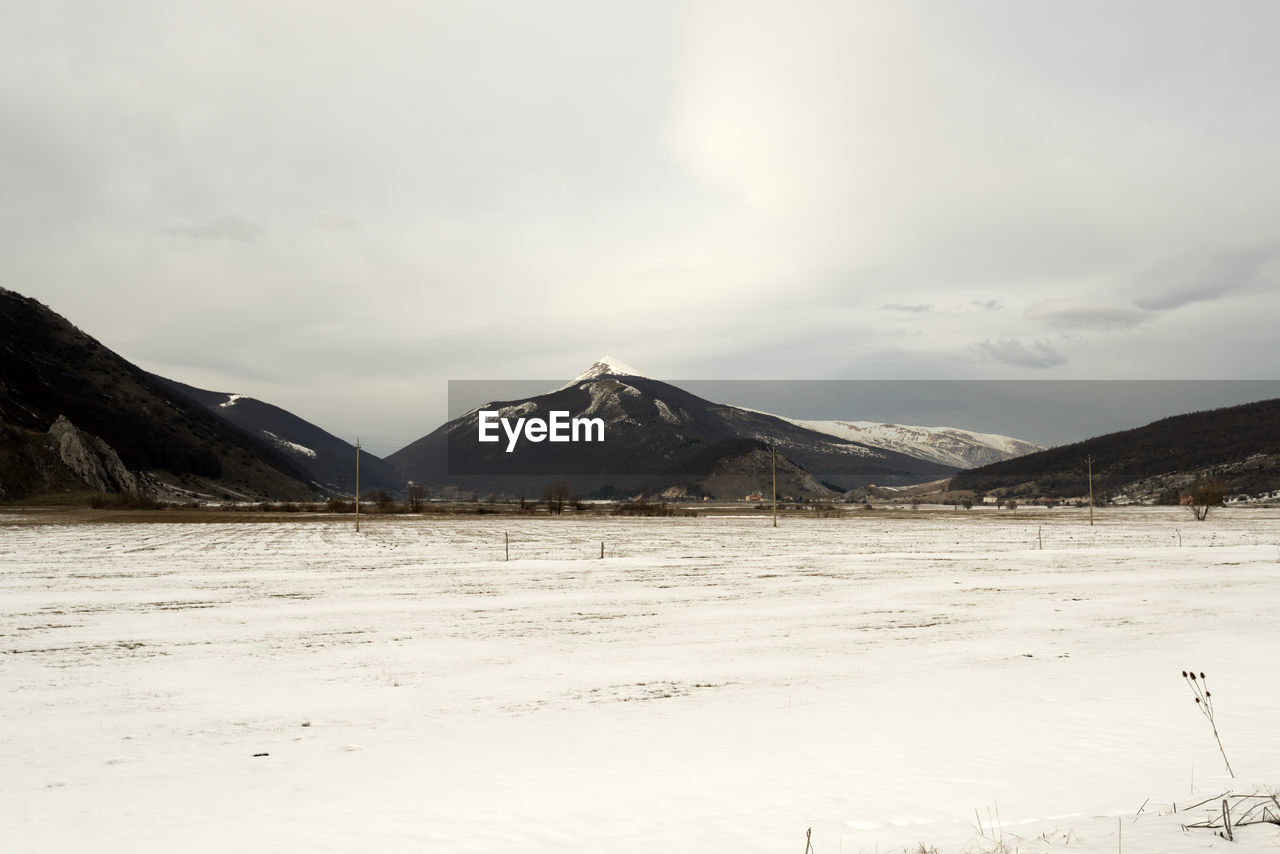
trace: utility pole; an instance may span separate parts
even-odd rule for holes
[[[777,497],[776,474],[776,446],[771,444],[772,491],[773,527],[777,528]]]
[[[1089,494],[1089,505],[1090,525],[1094,526],[1094,498],[1092,482],[1092,466],[1093,458],[1091,454],[1087,456],[1088,472]]]
[[[355,531],[359,532],[360,493],[359,486],[360,439],[357,436],[356,449],[355,482]]]

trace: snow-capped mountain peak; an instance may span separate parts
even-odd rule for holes
[[[610,356],[603,356],[598,359],[585,371],[576,377],[570,385],[592,380],[606,375],[617,376],[630,376],[648,379],[647,375]]]
[[[823,421],[786,419],[819,432],[882,449],[891,450],[963,469],[983,465],[1042,450],[1042,446],[1011,437],[950,427],[931,427],[845,420]]]

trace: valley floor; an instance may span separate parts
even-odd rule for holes
[[[811,827],[814,852],[967,851],[1201,851],[1229,845],[1208,830],[1181,829],[1219,809],[1222,792],[1261,792],[1280,781],[1280,509],[1227,508],[1199,524],[1182,508],[1107,508],[1091,528],[1083,511],[885,511],[837,519],[698,518],[674,519],[367,518],[357,534],[348,519],[107,524],[24,510],[0,516],[0,851],[797,852]],[[1180,671],[1206,672],[1225,749],[1240,780],[1232,780]],[[1241,827],[1233,852],[1280,846],[1280,826]]]

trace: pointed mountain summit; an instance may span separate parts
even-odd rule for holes
[[[577,376],[570,384],[571,385],[607,376],[620,377],[634,377],[644,379],[651,379],[646,374],[631,367],[619,360],[606,355],[597,360],[588,369]]]
[[[683,489],[685,494],[734,499],[768,486],[769,467],[759,450],[776,447],[780,465],[792,466],[809,476],[796,479],[796,497],[809,497],[874,482],[883,485],[916,483],[948,476],[957,468],[832,435],[768,414],[705,400],[676,386],[651,378],[612,357],[601,358],[566,386],[530,398],[494,402],[463,415],[386,458],[387,462],[419,484],[481,492],[534,495],[547,483],[565,479],[578,494],[602,496]],[[515,430],[532,418],[549,424],[553,413],[567,413],[566,421],[597,419],[603,427],[604,441],[561,441],[546,435],[512,443],[496,422],[500,418]],[[487,412],[493,438],[481,442],[481,412]]]

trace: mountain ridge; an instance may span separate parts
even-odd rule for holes
[[[280,407],[240,394],[210,391],[143,371],[37,301],[0,288],[3,317],[0,327],[0,420],[14,450],[0,464],[25,473],[24,487],[11,478],[7,494],[72,487],[78,481],[90,488],[125,489],[180,496],[244,500],[271,498],[298,500],[355,488],[353,446]],[[776,454],[794,487],[815,495],[869,483],[911,483],[952,474],[961,460],[856,433],[857,422],[806,422],[710,401],[653,378],[615,358],[604,355],[565,386],[525,399],[491,404],[507,414],[547,412],[559,408],[610,422],[612,432],[622,431],[624,462],[619,476],[618,442],[572,455],[535,454],[533,459],[485,454],[453,462],[490,466],[478,479],[496,485],[508,474],[535,479],[565,473],[587,486],[615,479],[620,490],[675,487],[699,494],[699,478],[741,485],[758,468],[763,449]],[[427,434],[384,460],[361,450],[361,488],[401,492],[409,480],[443,486],[458,482],[439,453],[461,424],[474,428],[476,410]],[[110,474],[116,470],[140,475],[136,480]]]
[[[77,477],[85,489],[93,489],[83,478],[54,473],[37,477],[41,465],[66,465],[65,460],[45,455],[50,430],[62,417],[87,437],[86,448],[105,444],[128,471],[144,475],[146,492],[176,496],[202,495],[247,500],[268,498],[307,499],[316,494],[308,476],[282,453],[209,412],[195,402],[165,386],[42,303],[0,287],[0,420],[11,443],[6,456],[6,498],[27,497],[51,488],[61,493],[74,488]]]
[[[985,433],[952,427],[931,427],[880,422],[837,420],[810,420],[788,419],[821,432],[847,437],[871,446],[889,449],[963,469],[987,464],[1043,450],[1044,446],[1001,434]]]
[[[333,435],[322,428],[282,408],[246,395],[206,390],[152,374],[160,382],[202,405],[215,415],[262,439],[290,457],[316,483],[332,493],[351,494],[354,490],[355,446]],[[397,495],[404,490],[404,478],[381,459],[361,449],[360,454],[361,491],[378,488]]]

